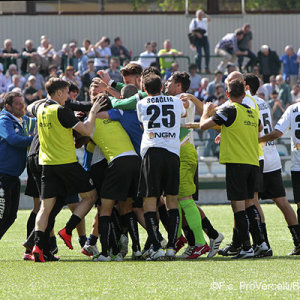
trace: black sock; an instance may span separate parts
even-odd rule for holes
[[[35,237],[35,230],[33,229],[29,236],[27,238],[26,243],[28,247],[33,248],[35,243],[34,241]]]
[[[255,205],[252,205],[246,209],[246,215],[247,213],[249,219],[250,227],[249,231],[250,231],[252,236],[253,242],[255,245],[259,245],[263,242],[265,241],[264,234],[263,232],[261,218],[259,213]],[[250,230],[251,228],[251,232]]]
[[[130,212],[123,216],[125,223],[126,221],[126,226],[128,229],[132,242],[132,249],[134,252],[139,251],[141,250],[140,246],[139,237],[138,226],[136,217],[134,213],[132,212]]]
[[[266,223],[262,223],[262,228],[264,235],[265,241],[267,244],[269,248],[271,248],[268,238],[268,236],[266,228]]]
[[[236,228],[238,232],[239,238],[241,242],[244,251],[245,250],[246,251],[250,249],[251,247],[249,233],[249,223],[246,212],[244,211],[240,211],[234,214],[234,215],[236,226]]]
[[[144,250],[146,250],[150,249],[151,245],[151,241],[149,237],[150,236],[148,236],[144,246]]]
[[[184,230],[184,234],[188,242],[188,245],[191,246],[195,246],[195,240],[193,232],[188,225],[183,227],[182,228],[183,232]]]
[[[241,247],[241,242],[238,231],[236,228],[233,228],[232,244],[236,249],[237,249]]]
[[[72,234],[72,232],[81,221],[81,218],[77,216],[74,214],[72,214],[72,215],[67,223],[65,229],[66,227],[66,233],[70,235]]]
[[[158,238],[157,230],[158,222],[157,218],[156,211],[148,212],[144,213],[145,221],[146,225],[146,229],[151,242],[153,245],[154,251],[156,251],[161,248],[160,240]]]
[[[109,245],[109,241],[111,232],[111,221],[110,223],[111,217],[109,216],[100,216],[99,218],[98,227],[101,245],[102,247],[102,253],[104,256],[108,256]]]
[[[45,233],[41,231],[35,231],[34,235],[34,239],[35,245],[39,247],[42,251],[44,249],[45,241]]]
[[[53,236],[49,238],[49,244],[50,250],[52,250],[56,248],[57,248],[56,236]]]
[[[160,206],[158,210],[159,212],[159,216],[162,223],[166,231],[169,229],[167,229],[168,227],[168,213],[165,205],[161,205],[163,206]]]
[[[170,248],[175,248],[175,244],[177,239],[177,235],[179,223],[179,213],[177,207],[176,209],[172,209],[168,210],[168,242],[167,247]]]
[[[294,244],[296,246],[298,246],[300,242],[300,225],[298,224],[296,225],[288,226],[289,229],[292,235]]]
[[[125,234],[127,231],[128,230],[124,230],[121,217],[116,209],[117,208],[113,208],[112,212],[111,219],[114,224],[114,229],[118,240],[119,240],[121,235],[124,231]]]
[[[297,209],[298,225],[299,224],[300,226],[300,208]]]
[[[202,218],[202,226],[203,230],[207,235],[210,239],[215,239],[217,238],[219,234],[214,228],[207,217],[206,216],[203,220]]]
[[[98,237],[91,234],[90,235],[87,240],[87,245],[91,245],[92,246],[96,245]]]
[[[83,248],[87,240],[87,239],[86,235],[81,235],[83,236],[79,236],[78,240],[81,247],[82,248]]]
[[[111,220],[110,225],[111,229],[110,231],[109,242],[109,246],[112,250],[112,254],[115,255],[117,255],[120,251],[118,244],[119,240],[116,234],[115,227],[115,225]]]
[[[29,237],[32,231],[33,229],[34,231],[36,216],[37,214],[32,211],[30,214],[30,215],[27,222],[27,238]]]

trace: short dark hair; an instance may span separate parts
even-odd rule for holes
[[[87,42],[87,43],[91,44],[91,41],[88,39],[84,39],[83,42]]]
[[[114,42],[117,42],[118,41],[122,39],[120,37],[116,37],[114,40]]]
[[[70,83],[69,90],[69,92],[75,92],[79,93],[80,91],[77,85],[76,85],[72,83]]]
[[[59,90],[66,89],[64,88],[70,87],[70,83],[66,81],[59,78],[50,78],[46,83],[45,87],[48,94],[51,96],[53,95]]]
[[[278,93],[275,89],[274,91],[272,91],[271,95],[278,95]]]
[[[190,75],[185,72],[181,72],[177,71],[172,74],[172,80],[173,78],[175,83],[180,83],[181,85],[182,91],[185,92],[189,89],[191,81],[190,80]]]
[[[243,29],[239,29],[241,28],[237,29],[234,31],[234,33],[236,36],[243,35],[244,35],[244,33]]]
[[[142,72],[142,77],[144,77],[150,74],[155,74],[160,77],[161,77],[161,74],[158,68],[153,66],[148,66],[150,67],[146,67]]]
[[[161,78],[155,74],[149,74],[143,78],[144,89],[151,95],[153,95],[157,94],[161,92],[162,82],[161,83]]]
[[[113,108],[111,103],[110,99],[107,94],[103,93],[101,93],[97,95],[94,100],[95,101],[99,99],[100,99],[100,103],[106,103],[106,105],[99,110],[99,112],[102,111],[107,111]]]
[[[192,70],[197,70],[197,65],[195,63],[191,63],[189,66],[189,71]]]
[[[219,75],[217,74],[223,75],[223,72],[218,70],[216,70],[214,74],[214,76]]]
[[[255,95],[260,85],[259,80],[257,76],[251,73],[248,73],[244,75],[244,80],[246,83],[246,85],[249,85],[251,94],[254,95]]]
[[[131,84],[127,84],[129,85],[125,85],[121,90],[121,94],[124,99],[127,98],[128,98],[136,94],[137,92],[138,94],[138,90],[136,86]]]
[[[104,41],[104,42],[108,43],[109,46],[110,44],[110,39],[109,38],[105,38]]]
[[[6,93],[6,94],[4,98],[4,107],[7,103],[7,105],[12,106],[13,102],[16,97],[23,97],[21,93],[17,92],[10,92]]]
[[[244,83],[238,80],[233,80],[229,82],[228,87],[228,92],[230,96],[230,98],[233,97],[231,98],[237,99],[241,97],[245,94]]]
[[[134,75],[141,75],[143,70],[141,66],[138,64],[134,63],[130,63],[125,66],[125,67],[121,69],[121,73],[125,78],[125,76]]]
[[[90,58],[89,60],[88,58],[87,64],[92,64],[90,63],[94,64],[94,59]]]

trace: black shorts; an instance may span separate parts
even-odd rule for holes
[[[192,196],[192,197],[194,201],[198,201],[199,199],[199,185],[198,170],[199,165],[197,163],[197,166],[194,178],[194,183],[196,187],[196,191],[195,192]]]
[[[250,199],[254,198],[255,186],[255,182],[257,174],[260,168],[257,166],[246,164],[235,164],[227,163],[226,166],[226,184],[227,194],[228,200],[238,201]]]
[[[78,162],[73,163],[57,165],[42,165],[41,192],[41,198],[44,199],[61,196],[64,197],[68,195],[73,195],[79,193],[83,193],[91,191],[94,188],[92,180],[89,175]]]
[[[294,201],[295,203],[299,203],[300,201],[300,171],[291,171],[291,176],[293,189]]]
[[[97,200],[95,204],[97,205],[101,205],[101,191],[103,183],[105,178],[106,172],[108,166],[106,158],[95,164],[92,165],[90,169],[90,175],[93,181],[95,187],[97,191],[98,196]]]
[[[110,199],[117,201],[126,201],[127,198],[130,197],[134,200],[137,198],[138,182],[139,177],[141,160],[137,155],[132,155],[128,156],[123,156],[115,159],[109,163],[106,172],[104,181],[102,186],[101,193],[101,198]]]
[[[178,195],[179,187],[179,176],[180,160],[179,156],[165,149],[161,148],[153,148],[148,149],[142,161],[140,178],[139,185],[139,197],[160,197],[161,194],[168,195]]]
[[[27,178],[27,182],[25,191],[25,195],[36,198],[39,198],[40,192],[39,188],[37,185],[37,183],[33,176],[33,175],[29,166],[29,157],[27,160],[27,173],[28,177]]]
[[[285,188],[284,187],[281,173],[281,169],[272,172],[264,173],[263,174],[263,190],[259,195],[259,196],[262,200],[269,199],[284,197],[286,196]]]
[[[64,197],[64,199],[65,205],[77,203],[81,202],[80,201],[78,194],[74,194],[74,195]]]
[[[264,160],[260,160],[259,163],[260,166],[259,167],[257,174],[255,178],[255,184],[254,191],[260,193],[263,191],[263,172],[264,164]]]

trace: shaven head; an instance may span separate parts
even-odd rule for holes
[[[235,72],[232,72],[228,75],[227,80],[228,83],[233,80],[238,80],[242,82],[244,81],[244,79],[242,73],[241,73],[237,71],[233,71]]]
[[[125,99],[130,97],[136,94],[137,92],[138,94],[138,90],[136,86],[134,85],[129,84],[129,85],[124,86],[121,90],[120,92],[121,96],[121,98]]]

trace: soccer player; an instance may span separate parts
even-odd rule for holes
[[[72,231],[91,208],[96,200],[97,195],[96,191],[91,185],[89,177],[82,167],[78,164],[75,152],[75,147],[73,139],[72,128],[83,135],[89,135],[93,127],[96,113],[101,107],[97,100],[91,110],[88,119],[84,123],[75,117],[72,111],[63,106],[68,98],[69,83],[61,79],[53,78],[47,82],[46,87],[47,93],[51,98],[39,106],[36,112],[40,144],[39,159],[39,164],[42,165],[42,173],[41,196],[42,200],[41,207],[36,218],[35,233],[35,245],[33,249],[33,254],[36,262],[44,262],[43,251],[45,240],[45,231],[47,227],[49,215],[55,204],[57,196],[64,196],[79,193],[82,199],[81,203],[74,211],[65,228],[60,231],[59,235],[70,249],[74,249],[71,242]]]
[[[179,133],[180,134],[180,118],[185,115],[185,109],[180,99],[172,96],[165,96],[161,94],[162,88],[161,78],[154,74],[147,74],[142,80],[144,89],[148,96],[137,103],[137,111],[138,117],[143,126],[144,130],[141,147],[142,164],[141,169],[141,175],[139,185],[139,195],[144,197],[143,205],[147,231],[149,237],[153,245],[153,251],[150,256],[149,260],[156,260],[163,259],[165,255],[158,238],[157,231],[158,222],[157,218],[156,209],[157,198],[161,196],[163,192],[166,196],[166,201],[168,212],[168,242],[166,256],[172,259],[175,257],[175,245],[179,222],[179,216],[177,198],[179,185],[180,145]]]
[[[234,214],[235,221],[239,236],[242,243],[242,249],[234,258],[240,259],[254,257],[254,251],[251,246],[250,241],[246,208],[254,208],[254,192],[255,178],[258,171],[259,162],[258,161],[258,145],[257,140],[258,132],[258,128],[263,129],[259,122],[259,116],[257,111],[247,106],[242,104],[245,92],[243,83],[238,80],[229,81],[227,94],[232,104],[217,112],[215,116],[209,118],[209,111],[213,109],[213,103],[208,103],[204,105],[204,111],[200,123],[200,129],[205,130],[217,125],[221,125],[221,133],[220,163],[226,164],[226,177],[227,195],[231,203]],[[263,239],[262,244],[265,243]]]

